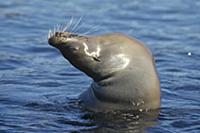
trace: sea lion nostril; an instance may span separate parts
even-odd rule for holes
[[[60,36],[60,32],[57,32],[56,31],[55,36]]]
[[[57,37],[62,37],[66,35],[62,32],[56,32],[55,35]]]

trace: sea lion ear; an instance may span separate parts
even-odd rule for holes
[[[100,58],[96,56],[91,57],[96,61],[101,62]]]

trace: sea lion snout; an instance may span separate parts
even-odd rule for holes
[[[79,36],[68,32],[56,32],[54,36],[57,37],[61,37],[70,38],[72,37]]]
[[[79,37],[79,35],[73,33],[65,32],[56,32],[54,36],[57,37],[71,38]]]
[[[48,39],[48,43],[52,46],[57,47],[63,45],[61,44],[66,44],[67,42],[74,41],[79,41],[77,40],[80,36],[76,34],[68,32],[56,32],[53,34],[49,35]]]
[[[67,34],[64,32],[56,32],[55,35],[57,37],[67,37]]]

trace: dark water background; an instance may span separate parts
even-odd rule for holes
[[[60,0],[53,1],[47,0],[1,0],[0,3],[0,133],[18,133],[75,132],[135,132],[166,133],[196,133],[200,132],[200,0],[102,0],[78,0],[74,1]],[[49,29],[53,28],[55,24],[62,24],[67,23],[72,16],[77,19],[85,15],[79,32],[94,30],[93,26],[99,26],[98,31],[91,34],[100,34],[114,32],[121,32],[139,39],[146,43],[155,55],[156,63],[160,75],[162,94],[162,104],[161,111],[157,117],[153,112],[149,114],[131,113],[101,114],[96,114],[83,110],[78,104],[78,95],[88,87],[91,81],[88,77],[70,65],[61,55],[58,51],[47,44],[46,37]]]

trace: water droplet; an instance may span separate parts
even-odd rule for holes
[[[191,56],[192,53],[190,52],[188,52],[188,56]]]

